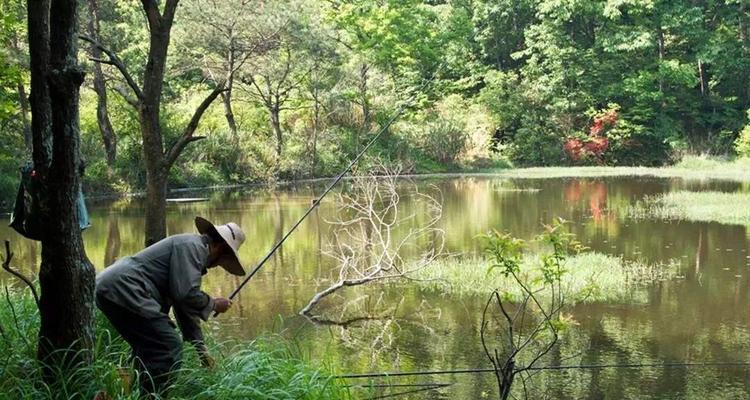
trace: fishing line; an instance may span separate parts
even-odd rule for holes
[[[337,183],[341,181],[344,177],[374,144],[377,140],[409,106],[411,106],[416,99],[418,95],[422,93],[426,86],[434,80],[437,74],[442,68],[444,64],[440,64],[436,70],[429,79],[424,82],[416,91],[391,117],[381,128],[363,149],[347,166],[327,187],[319,197],[313,200],[312,204],[301,217],[272,248],[261,260],[252,271],[229,296],[230,300],[234,299],[240,291],[281,246],[286,240],[306,218],[320,203],[325,196],[330,192]],[[218,316],[215,312],[214,317]]]

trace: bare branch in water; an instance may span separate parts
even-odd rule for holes
[[[10,241],[5,239],[5,248],[6,256],[2,263],[2,268],[8,272],[24,282],[28,286],[31,291],[35,301],[37,308],[39,305],[39,297],[36,288],[31,279],[30,279],[19,272],[11,269],[10,264],[14,254],[10,250]]]
[[[325,222],[333,226],[333,239],[324,254],[334,259],[337,263],[338,278],[328,287],[318,292],[299,313],[310,318],[313,309],[320,301],[343,288],[362,285],[377,281],[408,279],[415,272],[426,267],[443,254],[444,242],[444,231],[436,226],[442,217],[442,198],[421,192],[414,183],[409,194],[414,202],[423,207],[418,211],[427,221],[420,221],[415,213],[404,215],[401,209],[401,196],[399,170],[390,170],[381,166],[367,176],[353,178],[352,191],[339,195],[338,210],[334,218]],[[418,257],[405,257],[406,251],[415,249]]]

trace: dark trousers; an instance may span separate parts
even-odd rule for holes
[[[164,395],[175,370],[180,367],[182,356],[182,341],[175,329],[174,322],[165,314],[157,318],[147,318],[139,315],[98,295],[96,301],[98,307],[108,319],[114,327],[132,348],[135,367],[139,372],[139,380],[142,394],[157,394]]]

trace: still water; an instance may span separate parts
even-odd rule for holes
[[[581,304],[569,309],[573,325],[566,341],[545,362],[602,364],[694,362],[750,362],[750,290],[750,256],[747,226],[628,218],[627,208],[645,196],[678,190],[748,191],[741,183],[648,178],[516,179],[483,176],[406,180],[401,184],[440,194],[444,210],[439,225],[445,232],[446,252],[468,255],[482,251],[477,235],[495,229],[529,240],[541,230],[541,224],[559,216],[571,222],[571,231],[593,251],[649,262],[679,260],[678,278],[653,283],[645,289],[645,302]],[[338,323],[374,314],[381,318],[344,324],[315,324],[297,314],[316,292],[332,282],[335,262],[323,253],[331,243],[331,220],[337,211],[337,198],[332,195],[319,207],[243,291],[230,312],[207,324],[222,339],[249,339],[275,332],[290,338],[311,358],[335,366],[340,372],[403,371],[489,367],[478,336],[485,297],[456,297],[424,290],[412,283],[378,285],[356,290],[344,290],[321,303],[317,311]],[[531,398],[576,399],[750,399],[750,367],[648,368],[577,370],[539,373],[534,379]],[[271,189],[250,188],[225,192],[184,193],[187,197],[208,196],[209,202],[168,205],[168,233],[194,232],[192,219],[198,214],[218,223],[236,221],[249,237],[240,254],[248,266],[261,258],[306,209],[323,187],[315,183]],[[142,246],[144,205],[140,199],[90,204],[92,227],[83,233],[87,254],[99,270]],[[451,383],[449,387],[400,397],[460,399],[497,398],[493,374],[477,374],[390,380],[394,383]],[[0,238],[11,238],[17,264],[32,274],[39,262],[39,247],[1,226]],[[210,271],[203,286],[211,295],[228,295],[240,281],[217,270]],[[406,195],[399,207],[408,212],[420,212]],[[379,394],[402,391],[394,388]]]

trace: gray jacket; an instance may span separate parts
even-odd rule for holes
[[[174,306],[175,316],[183,334],[183,338],[188,341],[202,341],[202,335],[197,317],[207,320],[214,307],[214,300],[200,289],[202,275],[206,274],[209,254],[209,239],[203,235],[193,234],[181,234],[168,237],[129,257],[122,258],[98,274],[96,278],[96,296],[101,296],[137,314],[147,318],[163,317],[169,313],[170,307]]]

